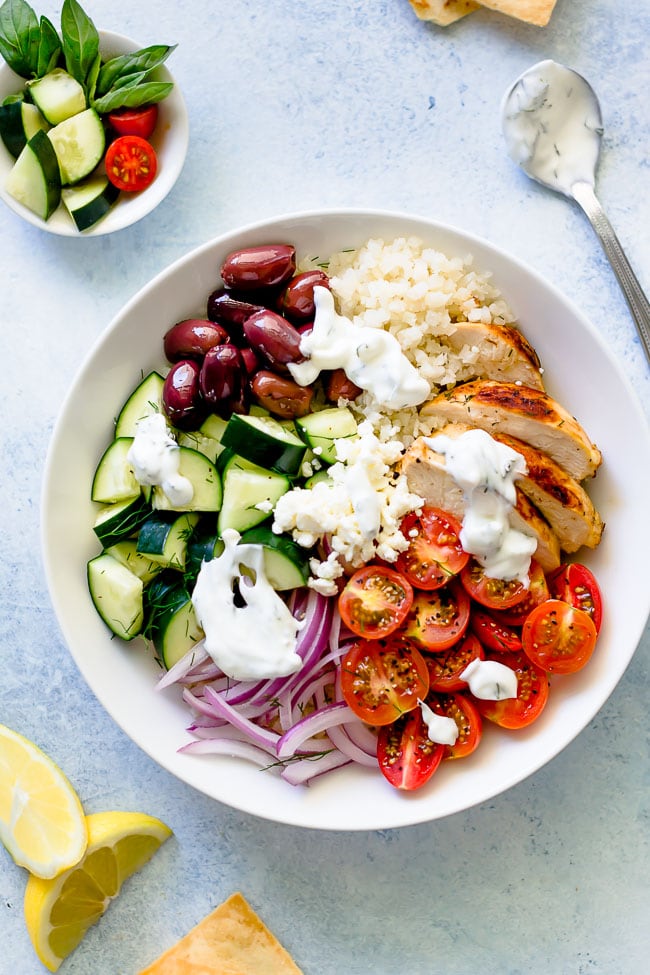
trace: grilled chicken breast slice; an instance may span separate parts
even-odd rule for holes
[[[423,498],[426,503],[446,511],[462,521],[465,513],[466,503],[461,489],[446,469],[445,458],[426,444],[424,438],[420,437],[411,444],[400,461],[400,470],[407,478],[409,490]],[[560,547],[557,537],[523,492],[516,488],[516,505],[510,510],[509,521],[511,527],[536,539],[537,547],[534,556],[546,573],[560,566]]]
[[[424,405],[420,412],[422,416],[435,418],[440,421],[465,423],[484,429],[490,434],[501,433],[515,437],[545,452],[568,473],[578,481],[594,475],[602,460],[600,452],[574,417],[544,391],[513,383],[488,380],[475,380],[457,386],[439,395]]]
[[[475,376],[479,378],[520,383],[540,390],[544,389],[539,358],[534,349],[516,326],[509,324],[486,324],[479,322],[460,321],[455,324],[455,331],[442,340],[457,354],[465,347],[476,348],[478,352],[475,363],[467,368],[474,369]]]

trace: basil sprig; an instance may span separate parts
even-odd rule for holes
[[[84,87],[87,95],[91,95],[91,89],[99,71],[100,62],[99,49],[99,35],[93,22],[83,10],[77,0],[64,0],[61,15],[61,31],[63,52],[67,71]]]

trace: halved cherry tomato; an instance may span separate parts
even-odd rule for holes
[[[524,623],[522,634],[523,650],[532,662],[549,673],[562,674],[574,673],[582,668],[590,659],[596,644],[597,634],[595,625],[589,614],[561,600],[549,599],[533,610]]]
[[[430,690],[442,693],[449,693],[466,689],[468,683],[461,679],[460,675],[473,659],[485,659],[485,653],[478,639],[472,634],[467,634],[463,640],[457,643],[445,652],[427,655],[426,660],[429,671],[430,681]]]
[[[602,622],[602,599],[600,588],[594,575],[587,567],[579,563],[571,563],[562,566],[549,576],[548,582],[551,595],[568,603],[586,612],[591,617],[598,633]]]
[[[378,736],[377,747],[377,756],[380,769],[385,778],[396,788],[411,791],[419,788],[427,782],[441,763],[446,746],[433,742],[430,738],[419,707],[394,722],[381,728]]]
[[[524,599],[528,591],[521,581],[515,580],[504,580],[487,576],[483,568],[478,561],[472,559],[461,572],[460,578],[463,585],[471,597],[487,608],[500,610],[511,608]]]
[[[470,622],[470,627],[473,633],[479,640],[486,650],[498,653],[519,652],[522,648],[521,640],[518,632],[500,621],[502,619],[475,605],[471,607]]]
[[[426,590],[434,590],[443,586],[466,565],[469,555],[463,549],[459,539],[462,525],[451,515],[434,507],[424,506],[419,515],[414,512],[406,516],[401,523],[400,529],[405,538],[409,539],[409,548],[400,554],[395,564],[397,569],[404,574],[415,588]]]
[[[482,718],[475,704],[467,695],[458,693],[452,694],[429,694],[425,701],[435,713],[451,718],[456,722],[459,732],[458,737],[454,745],[444,745],[444,759],[456,759],[465,757],[473,752],[479,745],[482,735]]]
[[[462,586],[454,581],[443,588],[428,592],[417,592],[401,633],[405,637],[416,644],[419,649],[431,652],[437,652],[447,650],[462,638],[468,626],[470,613],[470,600]]]
[[[529,585],[525,597],[512,608],[501,610],[498,617],[509,626],[521,626],[531,611],[537,606],[549,598],[549,589],[545,575],[538,562],[532,559],[529,571]]]
[[[358,641],[343,657],[341,663],[341,686],[344,699],[351,709],[365,722],[379,726],[389,724],[405,713],[417,707],[419,699],[424,699],[429,688],[429,676],[425,660],[418,651],[398,639],[386,641]]]
[[[401,574],[387,566],[375,564],[365,566],[355,572],[347,582],[338,599],[339,612],[344,622],[353,633],[366,639],[383,638],[389,635],[399,628],[410,610],[413,600],[413,590],[407,579]]]
[[[125,108],[109,113],[108,120],[112,128],[120,135],[135,135],[148,140],[156,126],[158,118],[158,104],[136,108]]]
[[[136,192],[147,188],[155,177],[157,169],[157,158],[153,147],[143,138],[133,135],[126,135],[116,139],[109,145],[105,157],[106,174],[111,183],[121,190],[128,192]]]
[[[518,688],[516,698],[505,698],[497,701],[483,700],[473,697],[473,702],[483,717],[505,728],[514,730],[528,726],[539,717],[547,702],[549,694],[549,684],[546,672],[534,664],[524,653],[514,654],[502,654],[498,661],[514,670],[517,676]]]

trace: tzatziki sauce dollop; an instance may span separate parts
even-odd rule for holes
[[[452,746],[457,740],[459,733],[458,726],[454,720],[448,716],[440,715],[435,712],[423,701],[419,701],[422,718],[427,728],[428,735],[429,739],[435,743]]]
[[[322,371],[342,368],[349,379],[368,394],[385,409],[398,410],[419,405],[430,396],[430,386],[405,356],[397,339],[390,333],[382,328],[360,325],[337,313],[333,295],[329,289],[318,286],[314,288],[315,314],[313,329],[302,337],[299,350],[307,358],[301,363],[289,363],[288,367],[294,380],[302,387],[313,383]]]
[[[499,661],[474,659],[460,674],[460,678],[468,683],[470,691],[477,699],[495,701],[516,698],[518,689],[517,675],[512,669]]]
[[[136,480],[142,485],[160,486],[172,505],[181,507],[188,504],[193,498],[193,487],[190,481],[179,473],[180,455],[180,448],[169,432],[165,418],[161,413],[154,413],[138,421],[133,442],[127,454],[127,459],[132,466]]]
[[[535,64],[520,76],[504,97],[502,105],[502,127],[509,155],[528,175],[542,183],[569,196],[575,183],[584,181],[593,187],[603,128],[599,105],[588,83],[576,72],[549,59]]]

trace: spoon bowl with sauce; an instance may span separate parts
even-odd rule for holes
[[[545,186],[575,200],[588,218],[598,237],[626,298],[647,358],[650,363],[650,304],[595,193],[595,178],[603,129],[602,116],[597,96],[587,81],[575,71],[549,59],[537,63],[523,73],[505,93],[502,104],[502,128],[510,157],[533,179]]]

